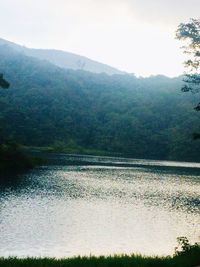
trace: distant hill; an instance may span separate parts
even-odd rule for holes
[[[193,108],[197,100],[195,95],[182,93],[180,89],[182,84],[182,77],[171,79],[161,75],[148,78],[137,78],[132,75],[118,75],[96,74],[80,70],[67,70],[54,65],[49,62],[30,57],[6,45],[1,45],[0,50],[0,73],[4,74],[5,79],[9,81],[11,86],[8,90],[0,90],[0,136],[4,138],[13,137],[17,142],[30,146],[51,146],[58,150],[64,150],[80,152],[93,149],[110,153],[119,153],[137,158],[141,158],[200,161],[200,141],[192,141],[192,133],[200,131],[199,114]]]
[[[0,46],[5,45],[10,47],[15,50],[24,54],[25,55],[34,57],[42,60],[46,60],[62,68],[68,69],[89,71],[95,73],[105,73],[109,75],[118,74],[123,74],[124,72],[110,66],[98,62],[90,59],[86,57],[67,52],[58,50],[48,49],[33,49],[22,46],[8,41],[0,38]]]

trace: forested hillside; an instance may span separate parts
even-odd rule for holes
[[[182,93],[180,89],[182,82],[182,77],[172,79],[162,76],[158,76],[147,78],[137,78],[132,75],[117,75],[109,76],[105,74],[97,74],[83,71],[65,70],[45,61],[39,60],[33,57],[29,57],[6,46],[0,46],[0,73],[4,73],[5,78],[9,81],[11,86],[8,90],[0,90],[0,117],[1,133],[4,138],[12,137],[19,143],[32,146],[54,146],[75,148],[79,150],[83,148],[100,150],[125,154],[138,158],[146,158],[200,161],[199,153],[200,141],[192,141],[192,133],[200,130],[200,115],[193,108],[196,102],[195,95]]]

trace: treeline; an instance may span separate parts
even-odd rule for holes
[[[162,76],[158,76],[147,78],[137,78],[133,75],[117,75],[109,76],[105,74],[97,74],[81,71],[65,70],[43,61],[23,55],[6,46],[0,46],[0,70],[11,84],[10,89],[0,91],[0,112],[1,138],[12,138],[23,145],[32,146],[51,146],[61,150],[81,151],[93,149],[108,152],[120,153],[139,158],[186,160],[200,161],[199,151],[200,143],[192,139],[192,134],[200,129],[199,114],[194,111],[195,95],[182,93],[180,89],[182,85],[182,77],[172,79]]]

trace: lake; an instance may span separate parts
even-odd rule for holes
[[[194,163],[142,160],[108,157],[99,157],[57,154],[50,157],[51,165],[37,168],[22,174],[6,176],[1,176],[0,189],[0,257],[15,256],[23,257],[30,256],[68,257],[76,255],[95,255],[121,253],[140,253],[149,255],[154,254],[162,255],[173,254],[177,236],[187,236],[191,242],[199,241],[200,231],[200,163]]]

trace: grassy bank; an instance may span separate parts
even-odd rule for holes
[[[18,267],[55,267],[59,266],[78,267],[139,267],[194,267],[200,264],[200,247],[196,247],[191,250],[172,257],[148,257],[137,255],[130,255],[132,256],[124,255],[115,256],[103,257],[105,256],[97,257],[92,256],[88,257],[80,257],[61,259],[45,258],[41,259],[29,258],[25,259],[11,258],[3,259],[5,258],[0,258],[0,267],[12,267],[10,266]]]

